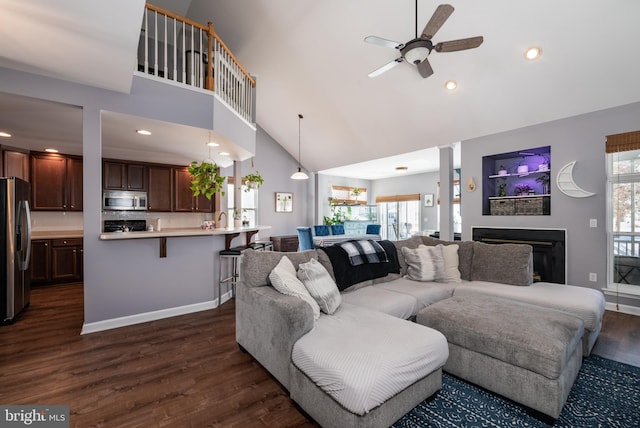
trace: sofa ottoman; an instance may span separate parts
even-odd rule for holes
[[[449,357],[443,370],[554,418],[558,417],[574,382],[582,362],[582,345],[581,340],[584,330],[583,321],[579,317],[563,312],[500,298],[477,296],[454,296],[431,305],[418,312],[415,322],[435,329],[444,334],[449,344]]]

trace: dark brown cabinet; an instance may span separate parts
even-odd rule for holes
[[[297,252],[299,244],[298,237],[297,235],[289,235],[285,236],[271,236],[270,239],[273,243],[273,250],[281,252]]]
[[[20,178],[26,181],[30,181],[29,170],[29,152],[18,150],[20,149],[4,148],[3,146],[2,153],[2,177],[15,177]]]
[[[32,247],[31,272],[31,279],[32,283],[47,283],[80,281],[83,277],[83,249],[82,238],[59,238],[61,239],[41,240],[32,240]]]
[[[148,166],[148,211],[154,211],[167,212],[172,210],[172,191],[171,168],[169,167],[155,166]]]
[[[103,161],[103,185],[104,189],[115,190],[144,191],[148,191],[147,182],[147,166],[142,164],[113,161]]]
[[[31,155],[31,170],[32,206],[33,210],[58,211],[82,211],[83,207],[82,192],[82,178],[83,170],[82,159],[78,157],[55,154],[38,153]]]
[[[212,212],[214,208],[213,200],[209,200],[203,195],[199,195],[198,197],[194,197],[191,188],[191,176],[189,173],[187,168],[173,168],[174,198],[173,210],[177,212]]]
[[[50,240],[33,240],[32,245],[30,266],[31,280],[34,283],[46,282],[50,280],[51,276],[50,257]]]

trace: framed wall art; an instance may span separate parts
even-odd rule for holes
[[[293,212],[293,194],[289,192],[275,192],[275,212]]]

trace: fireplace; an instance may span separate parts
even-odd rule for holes
[[[493,244],[512,243],[532,245],[533,249],[533,259],[534,279],[535,283],[540,281],[566,284],[566,270],[565,266],[566,254],[566,230],[556,229],[530,229],[508,228],[483,228],[473,227],[472,232],[472,240]]]

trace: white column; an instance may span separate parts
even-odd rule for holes
[[[453,153],[453,149],[450,145],[439,147],[440,162],[439,179],[439,195],[440,225],[439,229],[440,233],[440,239],[449,241],[453,241]]]

